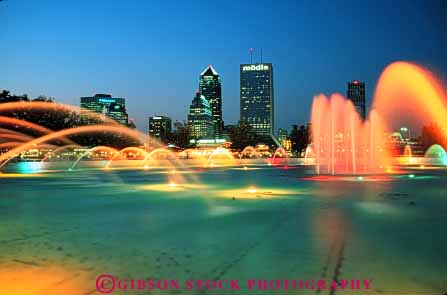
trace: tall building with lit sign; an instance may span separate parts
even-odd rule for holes
[[[128,115],[126,111],[125,104],[125,98],[116,98],[109,94],[96,94],[92,97],[81,97],[81,103],[80,101],[81,110],[81,114],[87,112],[91,112],[105,115],[118,122],[124,125],[128,125]]]
[[[273,137],[274,123],[274,98],[273,75],[273,67],[271,63],[259,63],[255,64],[240,64],[240,120],[250,125],[256,134],[266,137]]]

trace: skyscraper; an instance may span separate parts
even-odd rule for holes
[[[190,106],[188,118],[188,122],[190,129],[191,134],[189,135],[194,139],[198,139],[210,137],[213,133],[213,121],[211,109],[210,105],[208,101],[200,92],[196,92],[196,94],[192,101]]]
[[[347,83],[347,98],[352,101],[360,116],[364,121],[366,118],[366,111],[365,90],[365,84],[366,83],[355,80]]]
[[[255,64],[244,64],[240,65],[240,120],[250,125],[253,129],[255,133],[264,137],[271,137],[275,139],[273,135],[274,125],[274,101],[273,78],[273,68],[271,63],[259,63]]]
[[[169,134],[171,133],[172,123],[171,119],[169,117],[161,116],[152,116],[154,117],[149,117],[149,134],[150,136],[158,139],[163,142],[167,142]]]
[[[106,112],[106,115],[110,118],[122,124],[127,126],[128,124],[128,115],[127,113],[124,105],[117,103],[111,103]]]
[[[96,94],[92,97],[81,97],[80,105],[81,107],[81,115],[87,111],[93,112],[94,113],[103,114],[124,125],[128,125],[128,115],[126,111],[125,104],[125,98],[115,98],[108,94]]]
[[[223,127],[222,108],[221,85],[221,80],[218,74],[210,64],[200,75],[199,90],[202,95],[207,99],[210,104],[213,122],[213,133],[212,135],[216,138],[220,138],[222,133]]]

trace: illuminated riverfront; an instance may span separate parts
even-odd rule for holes
[[[383,294],[440,294],[447,267],[445,250],[438,246],[447,243],[445,235],[433,234],[444,232],[447,203],[444,197],[447,178],[447,155],[443,146],[445,133],[440,134],[441,141],[418,155],[408,141],[400,154],[392,154],[384,135],[393,127],[396,106],[386,97],[397,97],[396,87],[407,90],[406,96],[415,108],[423,108],[426,115],[442,126],[446,123],[443,90],[427,71],[413,64],[397,63],[389,66],[380,79],[373,109],[364,123],[352,104],[340,95],[315,97],[312,109],[312,130],[314,138],[302,158],[292,157],[283,146],[272,149],[265,145],[247,146],[241,149],[228,147],[176,149],[100,115],[84,113],[97,121],[93,124],[53,131],[34,123],[2,116],[2,148],[7,150],[0,155],[0,183],[5,194],[1,199],[0,279],[6,291],[15,294],[86,294],[93,291],[96,276],[102,272],[130,278],[149,277],[155,279],[174,277],[179,280],[207,277],[214,279],[236,278],[242,281],[254,278],[298,277],[315,278],[367,278],[372,280],[371,292]],[[100,136],[105,134],[131,140],[137,145],[122,147],[103,145],[87,147],[75,142],[86,135]],[[79,110],[70,106],[40,102],[0,104],[0,111],[31,109],[60,112]],[[38,282],[30,285],[25,293],[18,278]],[[405,89],[416,81],[418,87]],[[419,123],[423,117],[413,116]]]

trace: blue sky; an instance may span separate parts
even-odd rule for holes
[[[26,93],[35,96],[42,94],[54,97],[61,102],[79,105],[79,97],[99,93],[109,93],[127,99],[127,107],[130,117],[135,119],[139,130],[147,131],[147,117],[153,115],[167,115],[176,120],[186,120],[188,107],[198,86],[198,75],[209,63],[221,74],[223,89],[223,112],[225,123],[236,123],[239,117],[239,64],[249,62],[249,48],[263,49],[263,60],[274,64],[276,127],[290,128],[290,124],[303,123],[308,120],[312,97],[318,93],[345,92],[346,81],[356,79],[366,81],[368,100],[372,97],[375,83],[384,67],[394,60],[414,61],[432,69],[445,80],[447,73],[447,3],[441,0],[381,1],[211,1],[83,0],[71,1],[49,0],[5,0],[0,3],[0,89],[7,89],[17,94]]]

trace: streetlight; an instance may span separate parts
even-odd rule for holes
[[[402,132],[407,132],[408,140],[410,140],[411,136],[410,130],[406,127],[401,127],[400,130]]]

